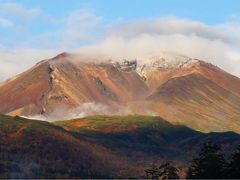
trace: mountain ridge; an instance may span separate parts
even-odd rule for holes
[[[151,59],[144,64],[139,59],[118,61],[107,59],[96,60],[78,56],[74,54],[62,53],[53,58],[41,61],[33,67],[1,85],[0,88],[0,112],[12,115],[17,115],[30,116],[39,115],[56,119],[64,119],[64,115],[69,114],[81,114],[75,112],[84,110],[86,115],[94,115],[96,112],[102,114],[107,114],[112,115],[117,112],[117,114],[144,114],[147,112],[161,116],[173,123],[182,123],[197,130],[206,131],[212,130],[221,131],[229,130],[240,131],[240,126],[239,121],[240,115],[239,111],[240,93],[240,79],[209,63],[184,56],[170,55],[168,54],[161,57]],[[161,98],[157,98],[156,92],[164,87],[166,91],[161,91]],[[174,82],[174,85],[166,89],[168,82]],[[91,107],[85,106],[86,103],[92,103]],[[212,123],[212,128],[207,125],[208,121]],[[188,97],[194,97],[194,100],[188,99]],[[100,105],[96,107],[93,103],[97,103]],[[100,109],[93,112],[91,109]],[[171,91],[176,92],[169,95]],[[176,58],[176,62],[171,61]],[[176,96],[178,91],[179,97]]]
[[[199,132],[182,125],[174,125],[159,117],[133,115],[129,116],[92,116],[73,120],[53,122],[54,123],[36,120],[31,120],[19,117],[12,117],[0,114],[0,137],[1,145],[0,152],[1,156],[0,163],[1,167],[0,178],[20,178],[24,179],[29,178],[84,178],[139,178],[144,174],[144,170],[149,167],[152,163],[163,163],[166,161],[170,161],[182,171],[184,172],[187,164],[198,151],[203,143],[211,141],[221,146],[228,157],[240,143],[240,135],[234,132],[214,133],[205,133]]]

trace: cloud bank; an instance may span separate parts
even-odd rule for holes
[[[49,14],[46,15],[42,9],[36,8],[29,9],[18,4],[0,4],[0,28],[11,29],[17,24],[16,19],[20,22],[19,18],[25,19],[24,22],[30,24],[39,19],[41,23],[49,24],[49,29],[37,34],[31,33],[25,38],[24,42],[13,47],[9,47],[3,42],[0,46],[0,81],[4,80],[27,69],[40,60],[52,57],[63,51],[88,54],[96,56],[101,56],[118,59],[125,58],[146,58],[152,56],[156,56],[163,51],[173,52],[204,60],[212,63],[235,75],[240,76],[240,36],[239,32],[240,28],[239,18],[235,18],[220,24],[210,25],[197,21],[175,17],[161,17],[153,19],[141,19],[124,22],[115,23],[106,23],[103,17],[95,14],[93,10],[85,9],[80,9],[64,14],[62,18],[57,18]],[[10,39],[7,41],[14,41],[14,39]],[[25,18],[30,16],[33,18]]]
[[[109,116],[116,115],[130,115],[135,114],[134,110],[129,106],[124,105],[124,106],[113,107],[108,105],[97,102],[87,102],[82,104],[78,107],[77,108],[69,109],[69,107],[62,105],[55,108],[51,114],[47,115],[48,116],[39,114],[32,116],[22,116],[22,117],[30,119],[43,120],[48,121],[52,121],[67,120],[72,119],[83,118],[88,116],[101,115],[105,115]],[[149,109],[145,107],[145,108],[141,110],[142,111],[137,113],[137,114],[144,115],[157,116],[158,114],[151,109]]]
[[[195,58],[201,59],[212,63],[235,75],[240,76],[240,50],[239,52],[240,46],[239,42],[240,35],[236,33],[232,33],[233,30],[240,27],[239,24],[226,23],[224,24],[212,26],[207,25],[200,22],[174,17],[170,17],[150,20],[142,20],[119,24],[106,30],[107,34],[103,40],[99,42],[80,49],[79,51],[87,53],[88,52],[97,53],[103,56],[107,56],[110,58],[146,58],[159,55],[163,51],[173,52]]]

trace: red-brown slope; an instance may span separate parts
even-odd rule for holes
[[[201,74],[206,78],[211,80],[220,86],[229,91],[239,96],[240,96],[240,78],[237,77],[230,74],[225,71],[224,71],[216,66],[212,65],[212,64],[201,61],[200,60],[200,65],[196,67],[196,71]]]
[[[35,114],[41,112],[41,99],[44,94],[49,91],[50,87],[49,86],[49,71],[48,64],[44,62],[35,66],[31,69],[17,76],[3,84],[0,88],[0,111],[6,113],[7,113],[20,108],[25,107],[24,111],[22,113],[24,114],[30,112]]]
[[[151,95],[147,99],[153,102],[154,109],[163,117],[175,123],[182,123],[187,125],[190,127],[203,131],[213,131],[218,129],[218,131],[231,130],[240,131],[240,123],[239,119],[240,115],[240,97],[228,91],[220,86],[214,82],[197,73],[189,74],[189,75],[173,78],[169,80],[163,84]]]
[[[70,55],[66,54],[61,54],[54,58],[40,63],[28,71],[3,84],[0,89],[0,112],[18,115],[50,114],[60,107],[62,109],[66,109],[66,110],[77,107],[85,102],[98,102],[114,106],[136,99],[143,98],[149,90],[141,78],[135,71],[125,71],[116,67],[111,63],[96,63],[90,62],[86,63],[77,61]]]
[[[29,115],[42,114],[47,115],[58,114],[58,118],[64,118],[60,115],[75,114],[74,108],[80,107],[87,102],[98,102],[114,109],[113,113],[124,107],[124,113],[137,114],[159,115],[172,122],[185,124],[193,128],[204,131],[215,130],[231,130],[240,131],[239,125],[240,113],[239,105],[240,91],[240,79],[222,70],[217,67],[202,61],[195,60],[187,61],[188,65],[167,68],[152,66],[148,65],[144,75],[138,72],[136,61],[119,63],[113,63],[109,61],[98,62],[87,59],[80,60],[78,56],[62,53],[54,58],[47,60],[41,62],[29,70],[4,83],[0,87],[0,112],[15,115]],[[99,111],[93,111],[91,115],[101,112],[101,106]]]
[[[151,69],[146,72],[146,82],[150,88],[150,89],[154,91],[154,90],[167,81],[172,78],[184,76],[189,74],[196,73],[200,74],[206,78],[214,82],[225,89],[239,96],[240,96],[240,80],[238,77],[234,76],[211,64],[200,60],[196,63],[195,63],[190,67],[186,68],[166,69],[155,69],[151,70]]]

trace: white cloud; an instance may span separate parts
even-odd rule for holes
[[[235,64],[240,62],[233,61],[232,57],[230,57],[228,53],[230,49],[222,42],[218,40],[212,41],[205,39],[199,37],[195,35],[188,36],[179,34],[171,35],[150,35],[144,34],[131,39],[127,39],[120,37],[116,36],[112,36],[107,38],[100,43],[83,48],[82,47],[79,51],[85,54],[91,52],[92,56],[94,53],[97,55],[105,56],[109,58],[114,58],[118,59],[127,58],[134,58],[145,59],[149,57],[154,56],[160,55],[162,51],[168,51],[186,55],[190,57],[202,59],[218,65],[228,71],[231,72]]]
[[[102,26],[102,17],[95,15],[91,10],[87,9],[77,9],[67,14],[63,17],[59,18],[53,17],[48,16],[47,19],[51,25],[54,25],[51,30],[41,34],[37,36],[33,36],[28,39],[24,42],[24,45],[28,46],[32,44],[37,45],[44,48],[50,48],[55,47],[63,49],[69,49],[76,48],[83,45],[93,42],[97,39],[99,34],[103,33]]]
[[[61,52],[57,50],[50,50],[30,49],[25,49],[19,48],[17,49],[7,50],[1,49],[3,50],[0,50],[0,76],[0,80],[5,80],[28,69],[36,63],[44,59],[47,59],[54,56],[59,53]]]
[[[240,47],[239,41],[235,41],[240,38],[240,34],[235,32],[238,27],[234,22],[211,26],[198,22],[184,19],[174,18],[160,18],[162,19],[136,21],[120,24],[107,30],[108,34],[104,40],[100,42],[80,49],[80,51],[85,53],[90,52],[103,56],[107,56],[110,58],[127,58],[125,57],[134,58],[145,58],[158,55],[163,51],[167,51],[179,53],[187,56],[204,60],[212,63],[235,75],[240,76],[239,66],[240,68],[240,53],[238,50]]]
[[[98,102],[87,102],[83,103],[78,107],[70,109],[67,106],[63,105],[56,106],[52,113],[48,115],[42,115],[38,114],[33,116],[23,116],[24,118],[33,119],[52,121],[60,120],[64,120],[81,118],[98,114],[99,115],[127,115],[134,114],[134,112],[130,106],[120,106],[114,107]],[[150,109],[146,108],[142,110],[140,114],[145,115],[158,116],[156,115],[158,114]]]
[[[63,42],[69,45],[78,45],[82,43],[81,41],[89,42],[95,40],[92,38],[96,38],[97,33],[99,29],[102,17],[98,16],[97,16],[87,9],[81,9],[71,12],[64,20],[64,27],[59,33],[63,38]]]
[[[12,22],[4,18],[1,18],[0,16],[0,27],[5,27],[3,28],[12,27],[14,24]]]
[[[1,15],[14,16],[26,18],[31,18],[37,16],[41,14],[41,9],[37,8],[26,8],[20,4],[16,3],[1,3],[0,6],[0,13]]]
[[[29,68],[39,61],[45,59],[53,57],[57,54],[63,51],[74,51],[74,47],[79,47],[79,44],[83,44],[95,40],[95,30],[99,28],[99,23],[101,23],[101,17],[94,15],[90,10],[84,9],[78,9],[80,10],[73,11],[62,18],[58,18],[47,16],[48,23],[52,23],[57,26],[52,30],[37,36],[31,36],[31,34],[21,43],[22,47],[8,48],[4,47],[4,45],[0,45],[0,70],[1,72],[0,77],[0,81],[2,81],[25,70]],[[0,3],[0,10],[10,10],[16,14],[20,14],[24,16],[33,15],[37,15],[39,11],[32,9],[28,10],[28,9],[16,4],[4,4],[4,6]],[[11,25],[4,22],[4,25]],[[4,14],[2,11],[0,14]],[[0,20],[0,26],[1,24],[1,18]]]
[[[240,76],[240,33],[239,35],[240,25],[236,18],[220,24],[214,25],[207,25],[202,22],[183,19],[175,17],[163,17],[156,19],[146,19],[126,22],[120,21],[113,23],[114,25],[104,23],[103,17],[94,14],[90,9],[78,9],[67,14],[61,18],[54,17],[50,15],[46,14],[47,20],[51,28],[47,31],[33,36],[29,35],[22,44],[21,48],[15,47],[14,49],[4,48],[4,44],[0,49],[0,68],[1,72],[0,79],[5,79],[30,67],[38,61],[43,59],[52,57],[62,51],[75,51],[87,54],[102,56],[106,56],[110,58],[143,58],[157,55],[163,51],[171,51],[207,61],[219,66],[225,70],[236,75]],[[10,4],[2,6],[0,3],[0,15],[6,15],[6,9],[13,13],[18,14],[22,17],[33,15],[38,16],[41,10],[37,8],[33,8],[29,9],[16,4]],[[12,25],[5,22],[5,25]],[[2,24],[0,18],[0,25]]]
[[[110,28],[110,33],[116,35],[129,38],[134,37],[135,37],[142,34],[157,35],[163,35],[180,34],[189,36],[194,35],[211,40],[217,40],[215,39],[221,40],[225,42],[227,42],[231,41],[231,38],[226,35],[222,32],[220,32],[217,28],[210,26],[207,25],[201,22],[184,19],[182,19],[175,17],[163,17],[163,18],[143,20],[124,23],[122,23],[111,29]]]

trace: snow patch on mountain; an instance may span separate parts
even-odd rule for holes
[[[148,71],[160,70],[164,71],[165,70],[170,70],[181,69],[190,68],[194,66],[198,63],[200,62],[200,60],[194,59],[186,56],[173,53],[165,52],[161,52],[160,55],[148,58],[125,59],[124,59],[116,61],[112,61],[112,62],[115,67],[124,71],[136,71],[139,75],[145,79]]]

